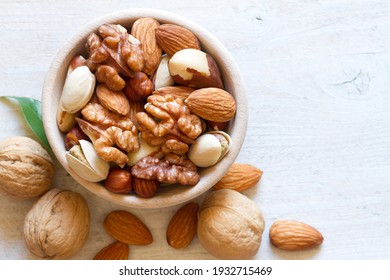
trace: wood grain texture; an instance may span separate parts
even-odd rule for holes
[[[174,1],[176,5],[148,0],[134,2],[114,0],[108,1],[52,1],[48,0],[26,1],[0,1],[0,95],[14,95],[40,98],[43,82],[48,68],[58,50],[81,26],[101,15],[122,9],[148,7],[161,8],[187,17],[212,32],[229,50],[240,67],[246,86],[249,109],[249,123],[247,136],[237,161],[254,165],[265,171],[257,186],[243,193],[256,201],[264,214],[266,226],[257,259],[390,259],[390,253],[390,176],[390,97],[388,93],[390,86],[390,2],[385,0],[314,0],[279,0],[208,1]],[[145,247],[132,247],[129,257],[133,259],[214,259],[201,246],[196,237],[186,250],[175,250],[166,243],[165,234],[169,219],[180,206],[158,210],[132,210],[150,229],[154,238],[153,244]],[[22,236],[23,219],[35,200],[19,201],[0,194],[0,259],[37,259],[26,250]],[[108,203],[86,191],[57,164],[55,186],[79,191],[87,200],[91,209],[91,227],[90,238],[75,259],[92,259],[97,252],[113,240],[103,230],[104,216],[111,211],[126,208]],[[278,218],[301,220],[317,228],[325,237],[321,247],[300,252],[284,252],[270,245],[268,235],[269,227]],[[22,118],[20,110],[10,102],[0,102],[0,138],[21,135],[34,137]]]

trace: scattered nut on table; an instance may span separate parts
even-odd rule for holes
[[[274,222],[270,228],[269,233],[270,240],[273,245],[278,248],[285,250],[294,251],[308,249],[313,247],[318,246],[322,243],[324,239],[322,234],[318,230],[311,226],[305,223],[299,221],[293,220],[281,219]]]
[[[37,142],[29,137],[18,136],[5,139],[0,142],[0,189],[3,191],[16,198],[27,198],[38,197],[50,189],[55,172],[53,162],[48,152]]]
[[[256,203],[237,191],[226,189],[222,189],[211,192],[207,195],[200,207],[198,225],[197,230],[198,238],[203,247],[211,254],[221,259],[247,259],[252,257],[258,252],[261,242],[265,224],[263,216]]]
[[[64,259],[72,257],[80,251],[89,236],[90,220],[89,208],[85,200],[79,193],[68,190],[53,188],[40,197],[27,214],[24,223],[24,236],[27,247],[33,254],[39,257],[47,259]]]

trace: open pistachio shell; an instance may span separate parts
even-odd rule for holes
[[[96,80],[95,75],[91,72],[87,66],[80,66],[71,72],[66,78],[61,97],[60,105],[61,105],[63,110],[69,113],[75,113],[82,109],[87,103],[90,99],[94,91]]]
[[[211,134],[218,138],[218,139],[220,142],[222,151],[219,159],[218,162],[227,154],[230,149],[232,142],[230,135],[223,131],[210,131],[209,134]]]
[[[107,176],[110,168],[109,163],[105,161],[98,157],[91,143],[84,140],[80,140],[80,145],[73,146],[70,150],[66,152],[66,158],[69,165],[75,173],[85,180],[91,182],[98,182],[104,180]]]
[[[100,177],[105,178],[107,177],[109,172],[110,166],[108,162],[100,158],[97,154],[92,143],[85,140],[79,140],[80,145],[87,160],[90,165]]]
[[[221,156],[222,152],[221,145],[218,139],[212,134],[207,133],[198,137],[191,146],[188,152],[188,157],[196,166],[201,167],[208,167],[213,165],[217,163]]]
[[[188,157],[196,166],[201,167],[208,167],[213,165],[219,162],[226,155],[230,148],[232,140],[230,136],[226,133],[222,131],[211,131],[198,137],[195,141],[191,146],[188,153]]]

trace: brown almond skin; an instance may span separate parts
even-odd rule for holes
[[[269,234],[270,240],[273,245],[280,249],[294,251],[298,250],[302,250],[314,247],[322,244],[324,238],[320,232],[313,227],[309,225],[302,222],[291,220],[279,220],[274,222],[270,229]]]
[[[167,55],[171,57],[178,51],[189,48],[196,49],[200,50],[201,48],[199,41],[194,33],[186,28],[178,25],[172,24],[163,24],[156,28],[156,38],[158,44]]]
[[[145,65],[142,71],[149,75],[153,74],[153,73],[157,68],[160,62],[162,55],[162,50],[158,44],[156,38],[155,30],[161,25],[158,21],[152,18],[144,17],[146,18],[141,18],[135,21],[132,27],[131,31],[131,35],[138,39],[141,43],[143,52],[145,59]]]
[[[197,228],[198,217],[197,216],[199,207],[197,203],[193,202],[190,202],[179,209],[174,215],[171,219],[168,225],[167,229],[166,238],[169,245],[174,248],[178,249],[182,249],[187,247],[191,242],[196,234]]]
[[[138,218],[133,214],[127,211],[123,210],[117,210],[108,214],[104,222],[104,227],[107,233],[117,240],[130,245],[147,245],[153,243],[153,238],[150,231],[144,223]]]
[[[241,192],[250,188],[256,185],[260,180],[262,176],[263,172],[255,166],[249,164],[233,163],[226,174],[214,185],[214,189],[230,189],[235,190]]]
[[[97,253],[93,259],[94,260],[128,260],[129,250],[129,246],[126,244],[122,242],[118,241],[115,242],[110,244],[102,249]]]
[[[185,100],[195,89],[190,87],[182,86],[166,86],[152,92],[154,93],[151,94],[155,94],[163,96],[170,94],[173,98],[179,98]]]
[[[96,88],[96,95],[101,105],[105,107],[107,109],[113,112],[117,113],[121,115],[126,115],[129,113],[130,109],[130,105],[128,100],[126,96],[123,92],[119,91],[114,91],[110,90],[107,86],[103,84],[99,84]]]
[[[209,121],[220,122],[226,122],[233,118],[235,114],[236,110],[236,104],[235,100],[231,94],[219,88],[209,87],[211,88],[206,88],[198,89],[192,92],[185,101],[185,103],[193,113],[204,119]]]
[[[130,106],[130,110],[128,114],[127,113],[127,117],[129,117],[133,123],[133,124],[137,126],[137,123],[136,114],[140,112],[144,112],[145,111],[144,109],[145,101],[129,101]]]

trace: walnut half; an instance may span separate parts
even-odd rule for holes
[[[82,109],[81,113],[84,119],[75,118],[83,131],[92,141],[97,154],[106,161],[115,163],[120,166],[124,165],[128,162],[127,152],[132,152],[138,150],[140,146],[139,145],[138,132],[135,126],[132,122],[129,117],[113,113],[98,103],[89,103]]]
[[[125,28],[120,25],[110,24],[102,24],[98,30],[100,36],[92,32],[87,38],[86,47],[89,57],[86,61],[86,65],[90,68],[91,71],[96,73],[96,79],[101,83],[105,83],[110,90],[117,91],[121,91],[125,85],[125,81],[120,75],[127,77],[133,77],[134,73],[142,71],[145,64],[145,60],[140,41],[129,34]]]
[[[151,146],[158,145],[162,145],[164,153],[169,154],[167,153],[183,154],[188,151],[188,144],[190,144],[203,132],[204,128],[203,124],[200,118],[193,114],[192,114],[181,98],[175,98],[168,94],[163,96],[159,95],[152,95],[147,98],[147,103],[145,106],[145,112],[136,113],[137,127],[141,133],[141,137]]]
[[[180,156],[173,154],[167,154],[164,158],[160,160],[151,156],[147,156],[138,161],[132,168],[132,175],[135,177],[150,180],[155,179],[159,181],[159,182],[172,184],[177,183],[183,185],[195,185],[199,181],[200,177],[198,173],[195,165],[190,161],[185,159]]]

